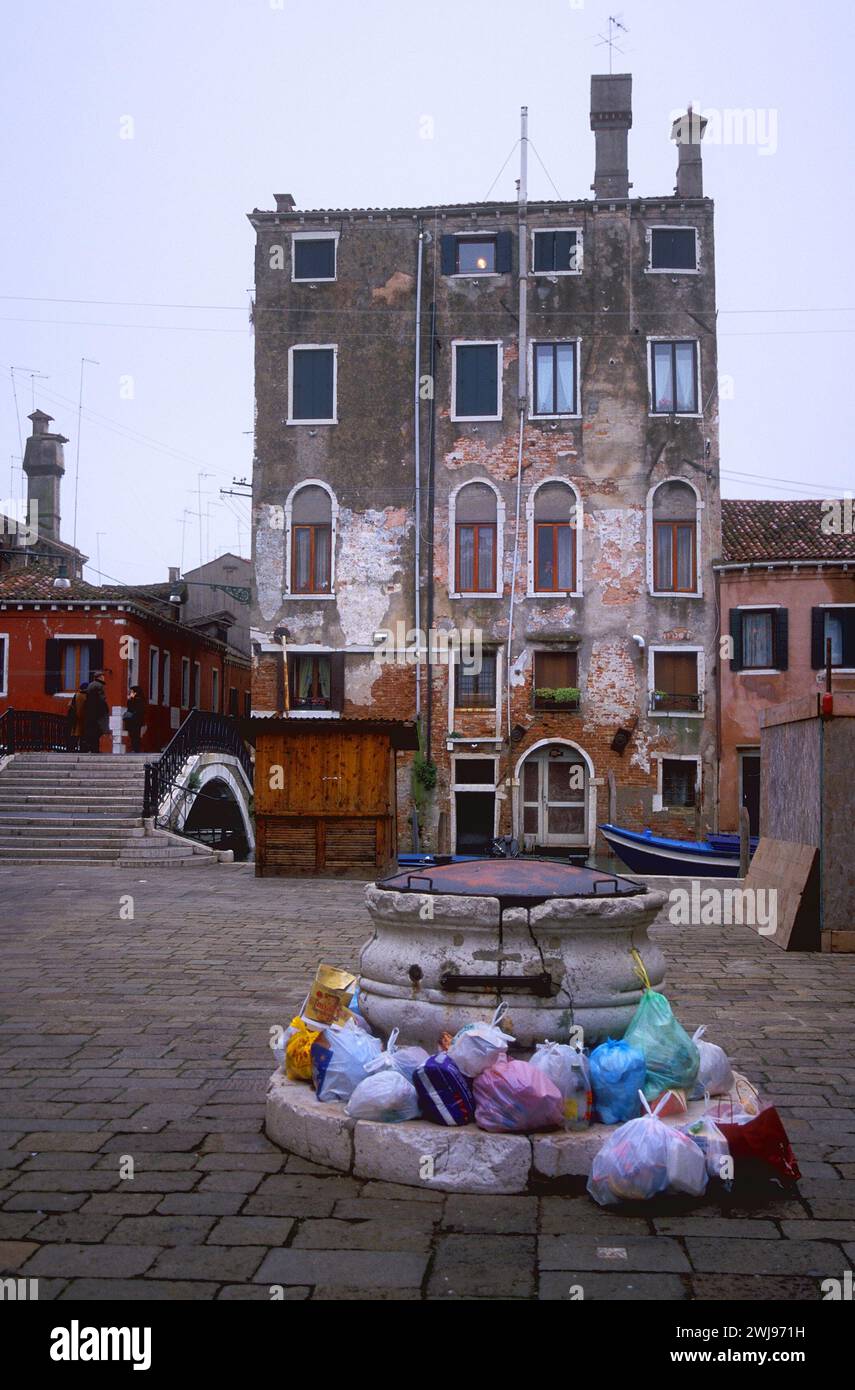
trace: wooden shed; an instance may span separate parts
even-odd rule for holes
[[[396,752],[400,749],[415,750],[418,746],[417,729],[412,721],[302,718],[285,716],[247,720],[247,735],[255,744],[256,875],[336,876],[366,878],[383,875],[394,865],[397,853],[396,812]]]

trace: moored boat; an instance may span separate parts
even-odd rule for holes
[[[655,835],[649,828],[639,832],[606,823],[599,826],[602,835],[621,860],[633,871],[642,874],[736,878],[739,874],[739,836],[734,834],[712,834],[702,841],[679,840]],[[749,853],[753,854],[759,840],[752,836]]]

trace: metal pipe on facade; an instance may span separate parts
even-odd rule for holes
[[[414,513],[415,536],[414,559],[414,614],[417,643],[421,644],[421,538],[420,415],[421,315],[423,249],[423,229],[420,221],[418,227],[416,289],[414,381],[414,472],[415,490]],[[421,713],[421,671],[419,651],[415,667],[415,713],[418,720]]]
[[[525,106],[521,108],[520,175],[518,185],[518,259],[519,281],[518,372],[519,433],[514,540],[508,623],[506,671],[506,703],[509,746],[512,725],[511,710],[511,674],[515,593],[519,554],[522,468],[523,464],[524,430],[527,401],[527,195],[528,110]]]
[[[428,762],[432,761],[432,716],[433,696],[430,636],[433,629],[434,599],[434,538],[435,488],[435,389],[436,367],[436,303],[434,298],[430,305],[430,336],[429,375],[431,386],[429,417],[427,494],[427,602],[426,622],[428,638],[426,670],[426,722],[425,755]]]

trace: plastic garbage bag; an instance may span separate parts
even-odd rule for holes
[[[323,1102],[335,1101],[346,1102],[360,1081],[366,1076],[366,1065],[382,1051],[381,1040],[364,1032],[353,1021],[349,1020],[344,1025],[332,1024],[326,1031],[325,1036],[328,1042],[330,1055],[323,1073],[319,1078],[317,1088],[318,1099]],[[314,1076],[314,1053],[317,1043],[312,1047],[313,1072]]]
[[[655,1111],[651,1111],[644,1094],[640,1091],[639,1098],[645,1112],[640,1117],[627,1122],[608,1138],[594,1158],[587,1187],[591,1196],[602,1206],[629,1200],[646,1200],[660,1193],[680,1192],[699,1197],[705,1191],[708,1179],[704,1155],[696,1143],[680,1130],[666,1125]]]
[[[732,1123],[720,1118],[715,1121],[727,1141],[737,1174],[743,1176],[777,1177],[788,1185],[798,1181],[801,1176],[797,1160],[775,1105],[767,1105],[756,1114],[749,1114],[745,1111],[734,1113]]]
[[[564,1103],[560,1090],[542,1070],[528,1062],[511,1060],[501,1057],[477,1076],[474,1082],[476,1124],[484,1130],[502,1132],[527,1132],[559,1127],[564,1121]]]
[[[471,1083],[445,1051],[431,1057],[415,1071],[413,1079],[423,1117],[432,1122],[449,1126],[465,1125],[474,1118],[475,1104]]]
[[[603,1124],[619,1124],[639,1115],[638,1091],[643,1086],[646,1073],[646,1064],[643,1054],[624,1040],[608,1039],[591,1052],[590,1068],[595,1114]]]
[[[367,1075],[355,1088],[346,1106],[346,1114],[354,1119],[394,1123],[416,1119],[419,1114],[419,1100],[414,1086],[395,1067],[387,1067],[377,1072]]]
[[[496,1009],[489,1024],[479,1022],[467,1024],[458,1031],[448,1047],[448,1055],[465,1075],[474,1078],[494,1063],[499,1055],[507,1052],[508,1043],[516,1040],[497,1026],[507,1011],[507,1005],[504,1001]]]
[[[624,1041],[639,1050],[644,1056],[647,1073],[643,1088],[646,1099],[651,1100],[666,1090],[673,1089],[691,1091],[697,1078],[700,1062],[700,1054],[696,1045],[674,1016],[670,1004],[665,996],[653,990],[638,951],[633,951],[637,970],[646,988],[624,1035]]]
[[[543,1071],[558,1088],[563,1098],[565,1129],[581,1129],[590,1125],[592,1114],[592,1092],[588,1057],[577,1047],[548,1040],[537,1045],[529,1064]]]
[[[415,1071],[427,1061],[429,1055],[426,1050],[418,1046],[397,1047],[397,1039],[399,1035],[399,1029],[395,1028],[390,1035],[385,1050],[367,1065],[366,1071],[369,1075],[387,1068],[394,1068],[408,1080],[411,1084]]]
[[[285,1071],[289,1079],[310,1082],[312,1078],[311,1057],[311,1047],[320,1035],[320,1031],[314,1031],[309,1029],[300,1015],[294,1018],[288,1031],[285,1049]]]
[[[713,1096],[728,1094],[734,1085],[734,1075],[727,1055],[721,1047],[704,1039],[705,1026],[701,1025],[691,1037],[699,1052],[699,1068],[692,1099],[701,1099],[705,1092]]]
[[[727,1139],[713,1118],[708,1112],[698,1119],[682,1126],[681,1130],[699,1147],[704,1157],[708,1176],[719,1179],[729,1188],[731,1184],[732,1173],[730,1168],[731,1156]]]

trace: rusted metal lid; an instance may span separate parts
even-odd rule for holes
[[[532,906],[553,898],[596,898],[633,895],[645,892],[645,886],[626,878],[588,868],[548,859],[511,859],[489,858],[403,871],[377,882],[378,888],[402,892],[446,894],[497,898],[504,909],[513,906]]]

